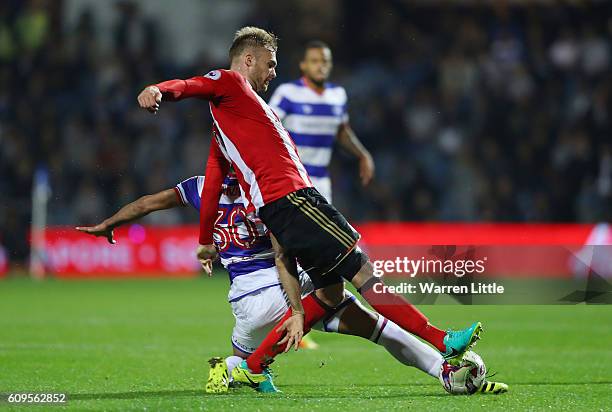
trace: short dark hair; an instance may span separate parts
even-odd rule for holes
[[[326,48],[331,50],[331,49],[328,44],[321,40],[311,40],[305,45],[304,50],[304,54],[307,50],[316,48],[319,49]]]
[[[250,47],[263,47],[272,51],[276,52],[277,48],[278,38],[272,33],[257,27],[248,26],[240,29],[236,32],[231,46],[229,50],[229,56],[231,61],[236,57],[242,54],[244,50]]]

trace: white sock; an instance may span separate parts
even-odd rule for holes
[[[415,367],[437,379],[440,367],[443,362],[443,357],[438,351],[404,330],[391,321],[385,318],[378,313],[378,320],[371,337],[370,340],[383,347],[400,362],[408,366]],[[327,332],[338,332],[341,317],[347,306],[344,306],[329,319],[324,324],[323,330]],[[370,312],[367,308],[363,306],[359,300],[355,298],[351,292],[345,290],[346,300],[351,300],[364,311]]]
[[[376,343],[382,346],[399,361],[405,365],[415,367],[432,376],[437,378],[441,364],[443,363],[443,357],[439,352],[404,330],[391,321],[379,315],[379,320],[371,340]]]
[[[232,378],[231,371],[243,361],[243,358],[233,355],[232,356],[228,356],[225,360],[227,367],[228,373],[229,378],[230,376],[230,383],[233,379]]]

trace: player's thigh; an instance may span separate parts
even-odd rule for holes
[[[354,276],[351,280],[351,282],[355,288],[361,288],[366,282],[374,277],[374,272],[373,267],[367,256],[360,257],[361,261],[366,261],[359,270]]]
[[[287,255],[296,257],[299,263],[309,275],[316,289],[322,288],[342,282],[342,276],[350,280],[361,266],[353,268],[354,264],[351,259],[343,262],[349,253],[355,249],[359,235],[339,212],[331,205],[313,188],[307,188],[295,192],[260,209],[260,217],[276,237]],[[342,267],[342,271],[333,272],[336,267]]]
[[[338,306],[344,299],[344,282],[340,282],[322,288],[318,288],[315,292],[316,296],[325,304],[332,308]]]
[[[234,345],[244,352],[250,353],[255,350],[270,331],[280,320],[288,309],[288,305],[285,294],[280,286],[273,286],[244,297],[236,302],[232,302],[232,308],[236,321],[232,335],[232,341]]]

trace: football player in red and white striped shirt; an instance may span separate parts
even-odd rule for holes
[[[139,106],[156,113],[162,101],[173,101],[191,97],[207,100],[214,123],[215,138],[212,143],[206,170],[207,177],[202,194],[199,258],[215,257],[212,233],[223,178],[232,164],[236,172],[247,209],[256,212],[271,232],[271,239],[275,248],[277,268],[291,307],[283,319],[241,367],[234,369],[233,377],[238,380],[262,380],[264,367],[277,354],[299,344],[302,335],[344,299],[343,278],[349,280],[374,309],[406,330],[424,339],[437,348],[448,359],[458,358],[476,342],[481,331],[481,324],[476,322],[466,329],[446,332],[430,324],[425,316],[405,299],[383,287],[381,279],[373,276],[373,268],[368,258],[358,246],[359,235],[339,212],[313,188],[292,140],[273,111],[257,93],[266,90],[270,81],[275,78],[277,40],[275,36],[259,28],[245,27],[237,32],[229,52],[231,63],[230,70],[214,70],[205,75],[185,80],[170,80],[147,87],[138,96]],[[310,276],[317,291],[301,300],[295,260],[297,260]]]

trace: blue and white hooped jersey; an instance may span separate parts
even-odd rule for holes
[[[213,236],[214,241],[218,248],[221,262],[228,272],[230,280],[230,290],[228,296],[229,301],[235,301],[251,293],[268,287],[280,285],[277,270],[265,270],[275,267],[274,252],[265,225],[258,219],[250,219],[247,215],[243,202],[243,198],[239,195],[232,200],[227,194],[223,193],[220,198]],[[178,184],[174,189],[184,205],[190,205],[199,211],[201,194],[204,183],[204,176],[194,176]],[[233,185],[239,194],[237,180],[226,178],[224,185]]]
[[[308,87],[303,78],[292,82],[281,84],[274,92],[269,104],[280,118],[296,144],[301,159],[309,175],[316,178],[328,176],[328,166],[331,159],[333,145],[340,125],[348,121],[347,102],[347,96],[345,88],[326,82],[324,91],[319,93]]]

